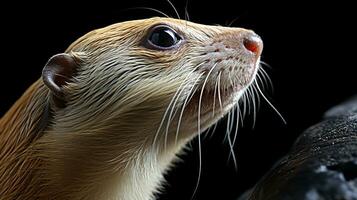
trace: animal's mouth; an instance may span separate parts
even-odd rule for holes
[[[200,130],[201,132],[216,122],[232,109],[238,102],[239,98],[241,97],[244,92],[246,88],[239,85],[235,85],[226,89],[219,89],[215,91],[217,92],[205,90],[202,93],[202,90],[196,91],[188,105],[186,109],[189,111],[190,115],[188,116],[190,121],[195,124],[192,126],[196,127],[199,119],[200,123]]]
[[[215,123],[237,105],[239,100],[246,90],[251,84],[254,80],[258,69],[258,65],[257,63],[251,74],[248,82],[244,85],[238,84],[234,84],[228,87],[223,87],[212,89],[198,89],[193,95],[186,108],[187,112],[186,118],[189,118],[189,123],[193,123],[191,127],[193,127],[201,132],[208,128]],[[200,127],[196,126],[200,123]]]

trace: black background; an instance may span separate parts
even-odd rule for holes
[[[286,119],[288,124],[284,125],[275,112],[263,101],[258,112],[256,127],[252,128],[252,116],[248,116],[240,130],[238,141],[235,150],[238,161],[238,170],[235,170],[232,162],[228,161],[229,147],[223,140],[225,125],[223,120],[212,139],[203,139],[202,148],[202,167],[201,178],[195,199],[235,199],[240,193],[253,185],[279,158],[285,154],[299,133],[319,120],[325,110],[356,93],[357,80],[355,72],[356,20],[355,7],[344,2],[318,3],[300,1],[281,3],[272,3],[242,0],[232,1],[227,0],[209,1],[189,0],[188,9],[191,20],[198,23],[227,25],[231,21],[238,18],[232,25],[252,29],[262,37],[264,42],[264,51],[261,59],[271,65],[271,69],[266,68],[274,82],[274,93],[267,91],[265,93]],[[49,57],[66,49],[74,40],[87,32],[110,24],[127,20],[157,16],[154,12],[139,9],[127,10],[127,8],[142,7],[150,7],[158,9],[172,16],[176,16],[169,4],[164,0],[142,1],[138,0],[122,1],[118,0],[114,3],[102,1],[71,2],[61,1],[25,4],[18,2],[1,6],[1,32],[2,48],[0,67],[1,78],[0,87],[1,93],[0,116],[4,113],[32,82],[39,78],[42,68]],[[190,199],[197,181],[198,161],[197,140],[191,144],[193,150],[181,157],[185,160],[169,173],[166,190],[160,195],[160,199]],[[185,1],[171,0],[183,17],[184,15]]]

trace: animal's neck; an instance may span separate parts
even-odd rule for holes
[[[94,146],[99,143],[97,137],[84,137],[86,141],[82,140],[80,145],[65,142],[73,134],[56,134],[56,125],[42,135],[46,116],[49,97],[49,92],[40,79],[32,85],[0,120],[0,195],[2,199],[50,199],[84,199],[92,199],[149,200],[154,199],[153,193],[158,189],[163,180],[163,175],[175,158],[175,154],[180,150],[187,140],[181,140],[175,145],[165,147],[160,150],[149,145],[145,147],[134,142],[135,148],[130,146],[131,142],[123,143],[123,148],[113,145],[114,150],[122,149],[124,151],[118,151],[114,161],[105,156],[111,156],[115,153],[101,152],[103,146]],[[112,145],[113,141],[108,139],[99,144],[107,146]],[[109,138],[118,136],[117,132],[105,133]],[[56,135],[55,141],[47,140],[48,135]],[[98,152],[94,154],[90,153],[91,159],[82,159],[90,154],[86,152]],[[57,141],[63,141],[67,146],[55,146],[63,144]],[[116,138],[115,142],[128,140]],[[140,132],[132,135],[146,135]],[[41,144],[47,144],[43,150]],[[132,134],[126,133],[124,137]],[[47,188],[41,188],[45,184]],[[39,151],[40,155],[34,154]],[[99,162],[102,158],[104,162]],[[103,172],[101,175],[97,174]]]
[[[134,199],[139,200],[151,200],[155,199],[153,195],[155,191],[159,190],[162,186],[163,182],[163,175],[170,167],[176,157],[175,155],[179,149],[167,149],[165,153],[161,153],[157,154],[158,152],[154,150],[149,150],[145,152],[142,152],[142,155],[138,156],[137,159],[128,166],[123,174],[119,177],[120,181],[120,185],[115,185],[114,183],[115,188],[114,188],[117,199],[124,200]]]
[[[39,160],[32,158],[28,149],[36,138],[40,136],[42,131],[43,116],[46,111],[46,103],[48,99],[48,91],[40,80],[33,84],[0,120],[0,180],[1,184],[0,191],[0,196],[4,199],[15,199],[22,195],[33,195],[36,185],[33,170],[38,163]]]
[[[153,200],[153,194],[159,187],[163,180],[163,173],[168,169],[183,145],[183,142],[177,145],[160,150],[156,147],[143,145],[138,143],[132,146],[126,143],[121,146],[117,146],[116,153],[114,148],[110,150],[102,147],[111,145],[109,140],[104,140],[100,142],[103,146],[98,148],[93,144],[98,143],[98,138],[94,137],[95,143],[90,139],[81,141],[78,145],[63,147],[62,151],[54,151],[57,149],[56,144],[52,145],[47,151],[49,160],[45,160],[46,166],[46,170],[45,174],[50,181],[47,183],[52,186],[46,189],[51,192],[44,194],[57,199],[96,199],[107,200],[111,199],[126,200]],[[55,139],[61,141],[66,141],[65,134],[58,134],[62,137]],[[96,135],[102,134],[106,133],[96,133]],[[112,136],[107,134],[108,138]]]

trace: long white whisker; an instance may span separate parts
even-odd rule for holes
[[[169,104],[165,111],[159,126],[156,132],[153,142],[153,146],[155,146],[157,138],[161,129],[163,125],[167,115],[170,109],[173,109],[173,105],[172,105],[179,92],[181,87],[182,87],[183,83],[182,83],[176,91]],[[168,122],[169,124],[169,121]]]
[[[268,64],[265,62],[260,60],[260,63],[265,66],[271,69],[273,68]]]
[[[227,125],[227,129],[226,134],[228,142],[230,149],[230,154],[228,158],[228,162],[231,154],[231,157],[232,155],[234,165],[236,170],[237,168],[237,164],[235,155],[232,141],[230,135],[233,127],[234,115],[234,111],[230,111],[229,114],[230,115],[232,115],[227,117],[230,118],[229,130],[228,127],[228,123]]]
[[[209,136],[210,140],[213,136],[216,130],[218,123],[217,121],[213,126],[213,128],[211,132],[211,135]]]
[[[273,93],[274,93],[274,90],[273,83],[268,74],[264,69],[263,67],[260,67],[259,71],[260,71],[264,79],[266,80],[267,84],[270,88]]]
[[[241,126],[244,127],[244,123],[243,119],[245,116],[244,111],[243,114],[240,108],[239,112],[241,115],[240,122],[241,120]],[[242,102],[243,111],[245,108],[245,100],[246,96],[245,98],[245,92],[244,92],[241,98],[241,104]]]
[[[202,101],[203,93],[209,77],[212,72],[217,65],[217,62],[210,70],[207,75],[207,76],[204,81],[202,87],[201,92],[199,97],[197,117],[197,128],[199,152],[199,174],[197,179],[197,183],[193,193],[192,198],[194,197],[198,189],[199,184],[201,177],[202,162],[201,145],[200,132],[201,134],[201,121],[200,117],[201,113],[201,105]]]
[[[277,114],[281,119],[285,125],[286,124],[288,123],[286,121],[281,114],[270,102],[263,93],[260,88],[258,84],[257,87],[257,88],[260,94],[263,98],[268,104]]]
[[[186,84],[185,84],[187,79],[188,80],[193,72],[203,64],[199,64],[201,65],[197,65],[193,70],[191,70],[185,78],[183,82],[180,86],[179,89],[180,91],[176,96],[176,97],[173,103],[170,113],[168,117],[166,129],[165,136],[165,148],[166,150],[166,145],[169,129],[169,127],[172,121],[173,116],[175,116],[178,109],[174,109],[176,106],[178,100],[185,88]],[[175,143],[176,141],[176,135],[175,137]],[[184,87],[180,87],[183,86],[184,84]],[[181,88],[183,89],[180,90],[180,88]],[[175,110],[175,112],[173,111]]]
[[[220,92],[221,90],[220,84],[221,80],[220,82],[221,74],[221,70],[218,75],[218,99],[221,111],[222,110],[223,110],[222,103],[221,94]]]
[[[236,123],[235,131],[233,140],[232,144],[233,142],[233,146],[235,144],[238,133],[239,126],[239,122],[241,118],[240,116],[241,112],[240,114],[239,104],[237,104],[236,109],[237,114]]]
[[[227,115],[226,123],[227,121],[226,128],[226,133],[223,140],[223,143],[226,141],[229,134],[229,129],[231,122],[230,124],[231,118],[231,111],[229,111]]]
[[[199,155],[199,168],[197,180],[197,183],[194,190],[191,200],[192,200],[195,195],[196,195],[198,188],[201,177],[202,163],[202,159],[201,144],[200,133],[198,136],[198,149],[199,153],[198,151]]]
[[[229,117],[231,117],[228,131],[229,134],[232,132],[234,119],[235,113],[232,108],[229,112],[231,116]]]
[[[252,111],[250,110],[252,109],[251,106],[253,106],[249,103],[251,103],[251,97],[252,99],[250,88],[249,90],[249,86],[246,91],[248,92],[246,92],[247,96],[247,102],[248,112],[247,110],[248,114],[251,114]]]
[[[188,95],[183,104],[178,121],[178,123],[175,136],[175,144],[177,143],[179,131],[180,129],[181,122],[183,115],[185,109],[188,102],[189,102],[196,91],[197,89],[197,87],[195,87],[198,81],[202,76],[201,74],[200,76],[198,76],[189,92],[190,95]]]
[[[245,117],[246,116],[247,108],[246,109],[247,105],[246,107],[247,102],[246,104],[247,100],[247,92],[246,90],[243,94],[243,102],[242,100],[243,106],[243,117]],[[243,128],[243,123],[242,126]]]
[[[255,128],[256,120],[256,111],[257,113],[256,105],[254,92],[252,88],[252,86],[249,87],[250,92],[252,99],[251,97],[253,108],[253,122],[252,126],[253,130]]]
[[[267,77],[265,76],[267,76],[264,72],[262,68],[261,67],[258,71],[257,76],[258,76],[261,83],[261,84],[270,89],[271,87],[272,89],[272,83],[270,82],[269,81]]]
[[[166,110],[165,111],[159,126],[155,134],[155,136],[153,142],[153,147],[156,143],[156,141],[160,131],[162,127],[167,116],[168,112],[174,108],[173,103],[176,99],[178,95],[181,91],[181,89],[185,84],[185,82],[189,75],[187,76],[186,76],[184,80],[180,85],[178,89],[176,91],[174,95],[170,101],[168,106]],[[167,136],[165,133],[165,148],[166,146],[166,142]],[[169,119],[167,123],[170,123],[170,121]],[[191,72],[190,75],[192,72],[191,70]],[[168,124],[167,126],[169,126]]]
[[[175,100],[172,105],[170,110],[171,110],[167,120],[166,130],[165,133],[165,137],[164,142],[165,140],[164,147],[166,149],[168,135],[169,133],[169,128],[171,124],[173,115],[175,109],[174,108],[176,107],[177,101],[179,98],[181,94],[184,90],[185,87],[184,86],[176,96]]]
[[[259,93],[256,87],[257,87],[258,83],[255,79],[252,85],[253,92],[257,95],[254,96],[256,96],[258,111],[260,109],[261,101],[260,103]]]
[[[215,82],[214,90],[213,99],[213,107],[212,112],[212,116],[213,118],[215,114],[215,110],[216,98],[216,91],[219,90],[218,83],[218,79],[216,79]]]
[[[263,76],[259,73],[260,71],[260,69],[256,75],[256,79],[254,79],[258,82],[256,83],[260,83],[262,87],[263,90],[266,90],[266,88],[268,85],[265,79],[260,76]]]

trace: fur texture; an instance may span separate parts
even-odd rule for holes
[[[242,38],[253,32],[244,29],[202,25],[180,20],[165,18],[153,18],[149,19],[124,22],[93,31],[78,39],[67,49],[67,53],[81,60],[77,75],[65,86],[66,107],[60,108],[54,106],[51,93],[41,80],[35,82],[0,120],[0,197],[5,200],[16,199],[53,199],[70,200],[89,199],[146,200],[153,199],[153,192],[158,189],[163,179],[163,175],[185,144],[195,136],[209,127],[236,105],[238,100],[255,76],[258,67],[260,52],[256,55],[244,50]],[[141,44],[154,24],[166,24],[183,37],[182,44],[176,49],[161,51],[146,48]]]

